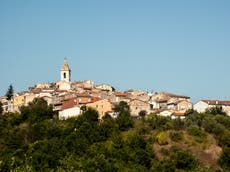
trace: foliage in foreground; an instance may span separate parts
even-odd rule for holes
[[[220,111],[213,111],[215,114],[200,114],[190,110],[185,120],[165,118],[152,115],[146,116],[145,112],[141,112],[143,118],[133,120],[130,115],[130,110],[126,103],[122,102],[114,108],[118,116],[116,120],[106,116],[102,122],[98,121],[98,112],[92,109],[87,110],[77,118],[73,118],[63,121],[58,120],[52,111],[52,107],[47,105],[45,101],[41,99],[36,99],[27,107],[21,107],[21,113],[5,114],[0,116],[0,171],[116,171],[161,171],[165,172],[182,171],[215,171],[215,169],[206,167],[200,161],[193,153],[186,149],[182,149],[178,144],[182,143],[184,138],[184,133],[193,138],[196,144],[204,144],[209,134],[213,135],[223,150],[218,161],[223,170],[230,170],[230,150],[230,118],[223,114],[217,114],[215,113]],[[158,150],[152,146],[155,144],[162,146],[167,146],[171,144],[169,148],[161,150],[163,157],[157,155]]]

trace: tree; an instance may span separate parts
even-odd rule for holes
[[[225,115],[226,116],[227,115],[226,112],[224,112],[222,107],[213,107],[206,110],[207,115],[208,114],[217,115]]]
[[[53,111],[52,106],[48,105],[46,101],[44,99],[40,98],[36,98],[32,101],[34,102],[29,103],[29,106],[23,106],[20,108],[21,114],[23,120],[27,120],[31,123],[33,123],[45,120],[46,119],[51,119],[53,116]]]
[[[139,115],[143,120],[147,114],[147,111],[143,110],[142,109],[139,113]]]
[[[128,102],[123,101],[122,100],[119,104],[114,107],[114,111],[117,115],[116,121],[118,125],[120,130],[123,131],[127,130],[133,126],[133,122],[131,118],[130,112],[130,108],[128,104],[126,103]]]
[[[122,101],[120,102],[119,103],[119,104],[114,107],[114,111],[117,113],[122,113],[126,111],[130,111],[130,108],[128,104],[126,103],[128,102]]]
[[[11,84],[8,89],[8,91],[7,91],[5,96],[7,97],[7,100],[11,100],[11,99],[13,96],[14,91],[13,88],[12,84]]]
[[[3,105],[1,101],[0,103],[0,114],[4,113],[3,112],[3,108],[2,105]]]
[[[175,163],[177,169],[183,169],[188,171],[194,169],[196,166],[197,168],[197,163],[198,163],[196,159],[190,152],[183,150],[179,150],[175,152],[173,152],[173,153],[171,157],[171,158]]]
[[[120,130],[123,131],[125,131],[131,128],[132,126],[133,128],[133,119],[132,121],[130,113],[129,111],[125,111],[121,113],[120,113],[117,118],[116,121],[118,125]]]
[[[83,114],[78,117],[78,121],[81,125],[83,122],[95,123],[98,123],[99,122],[98,117],[98,111],[95,110],[91,108],[88,108]]]
[[[228,147],[224,147],[223,151],[222,152],[219,160],[218,161],[218,162],[222,168],[226,170],[226,171],[230,170],[230,148]]]
[[[83,113],[87,111],[87,107],[84,105],[83,106],[82,105],[80,109]]]
[[[157,169],[153,170],[155,171],[168,172],[172,172],[176,171],[176,167],[174,161],[173,161],[169,159],[164,159],[160,161],[157,165]]]

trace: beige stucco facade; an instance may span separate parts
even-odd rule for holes
[[[178,102],[177,106],[177,110],[180,111],[184,112],[190,109],[192,109],[192,103],[185,100]]]
[[[24,105],[25,105],[25,95],[24,94],[22,95],[14,96],[13,99],[13,103],[14,111],[19,111],[19,108]]]
[[[112,86],[106,84],[102,84],[97,86],[96,85],[96,89],[104,90],[109,91],[113,91],[114,90]]]
[[[93,103],[90,103],[85,106],[90,107],[98,111],[99,115],[99,119],[103,119],[102,118],[105,114],[107,112],[111,112],[112,110],[112,104],[107,100],[100,100]]]

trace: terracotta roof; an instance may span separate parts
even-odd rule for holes
[[[92,97],[91,100],[92,103],[96,102],[102,99],[99,98],[97,97]]]
[[[178,116],[184,116],[184,112],[175,111],[174,113],[173,111],[173,115]]]
[[[121,92],[115,92],[115,94],[114,92],[115,96],[122,97],[126,97],[127,95],[127,93]]]
[[[230,106],[230,101],[214,100],[201,100],[204,102],[210,105],[221,105]]]
[[[61,107],[62,111],[63,110],[67,109],[72,108],[78,105],[78,102],[76,98],[72,99],[71,99],[65,102],[64,101]]]

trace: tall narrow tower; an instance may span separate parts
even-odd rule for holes
[[[71,80],[71,71],[68,64],[66,59],[65,58],[64,63],[61,69],[61,70],[60,74],[61,72],[61,81],[70,82]]]

